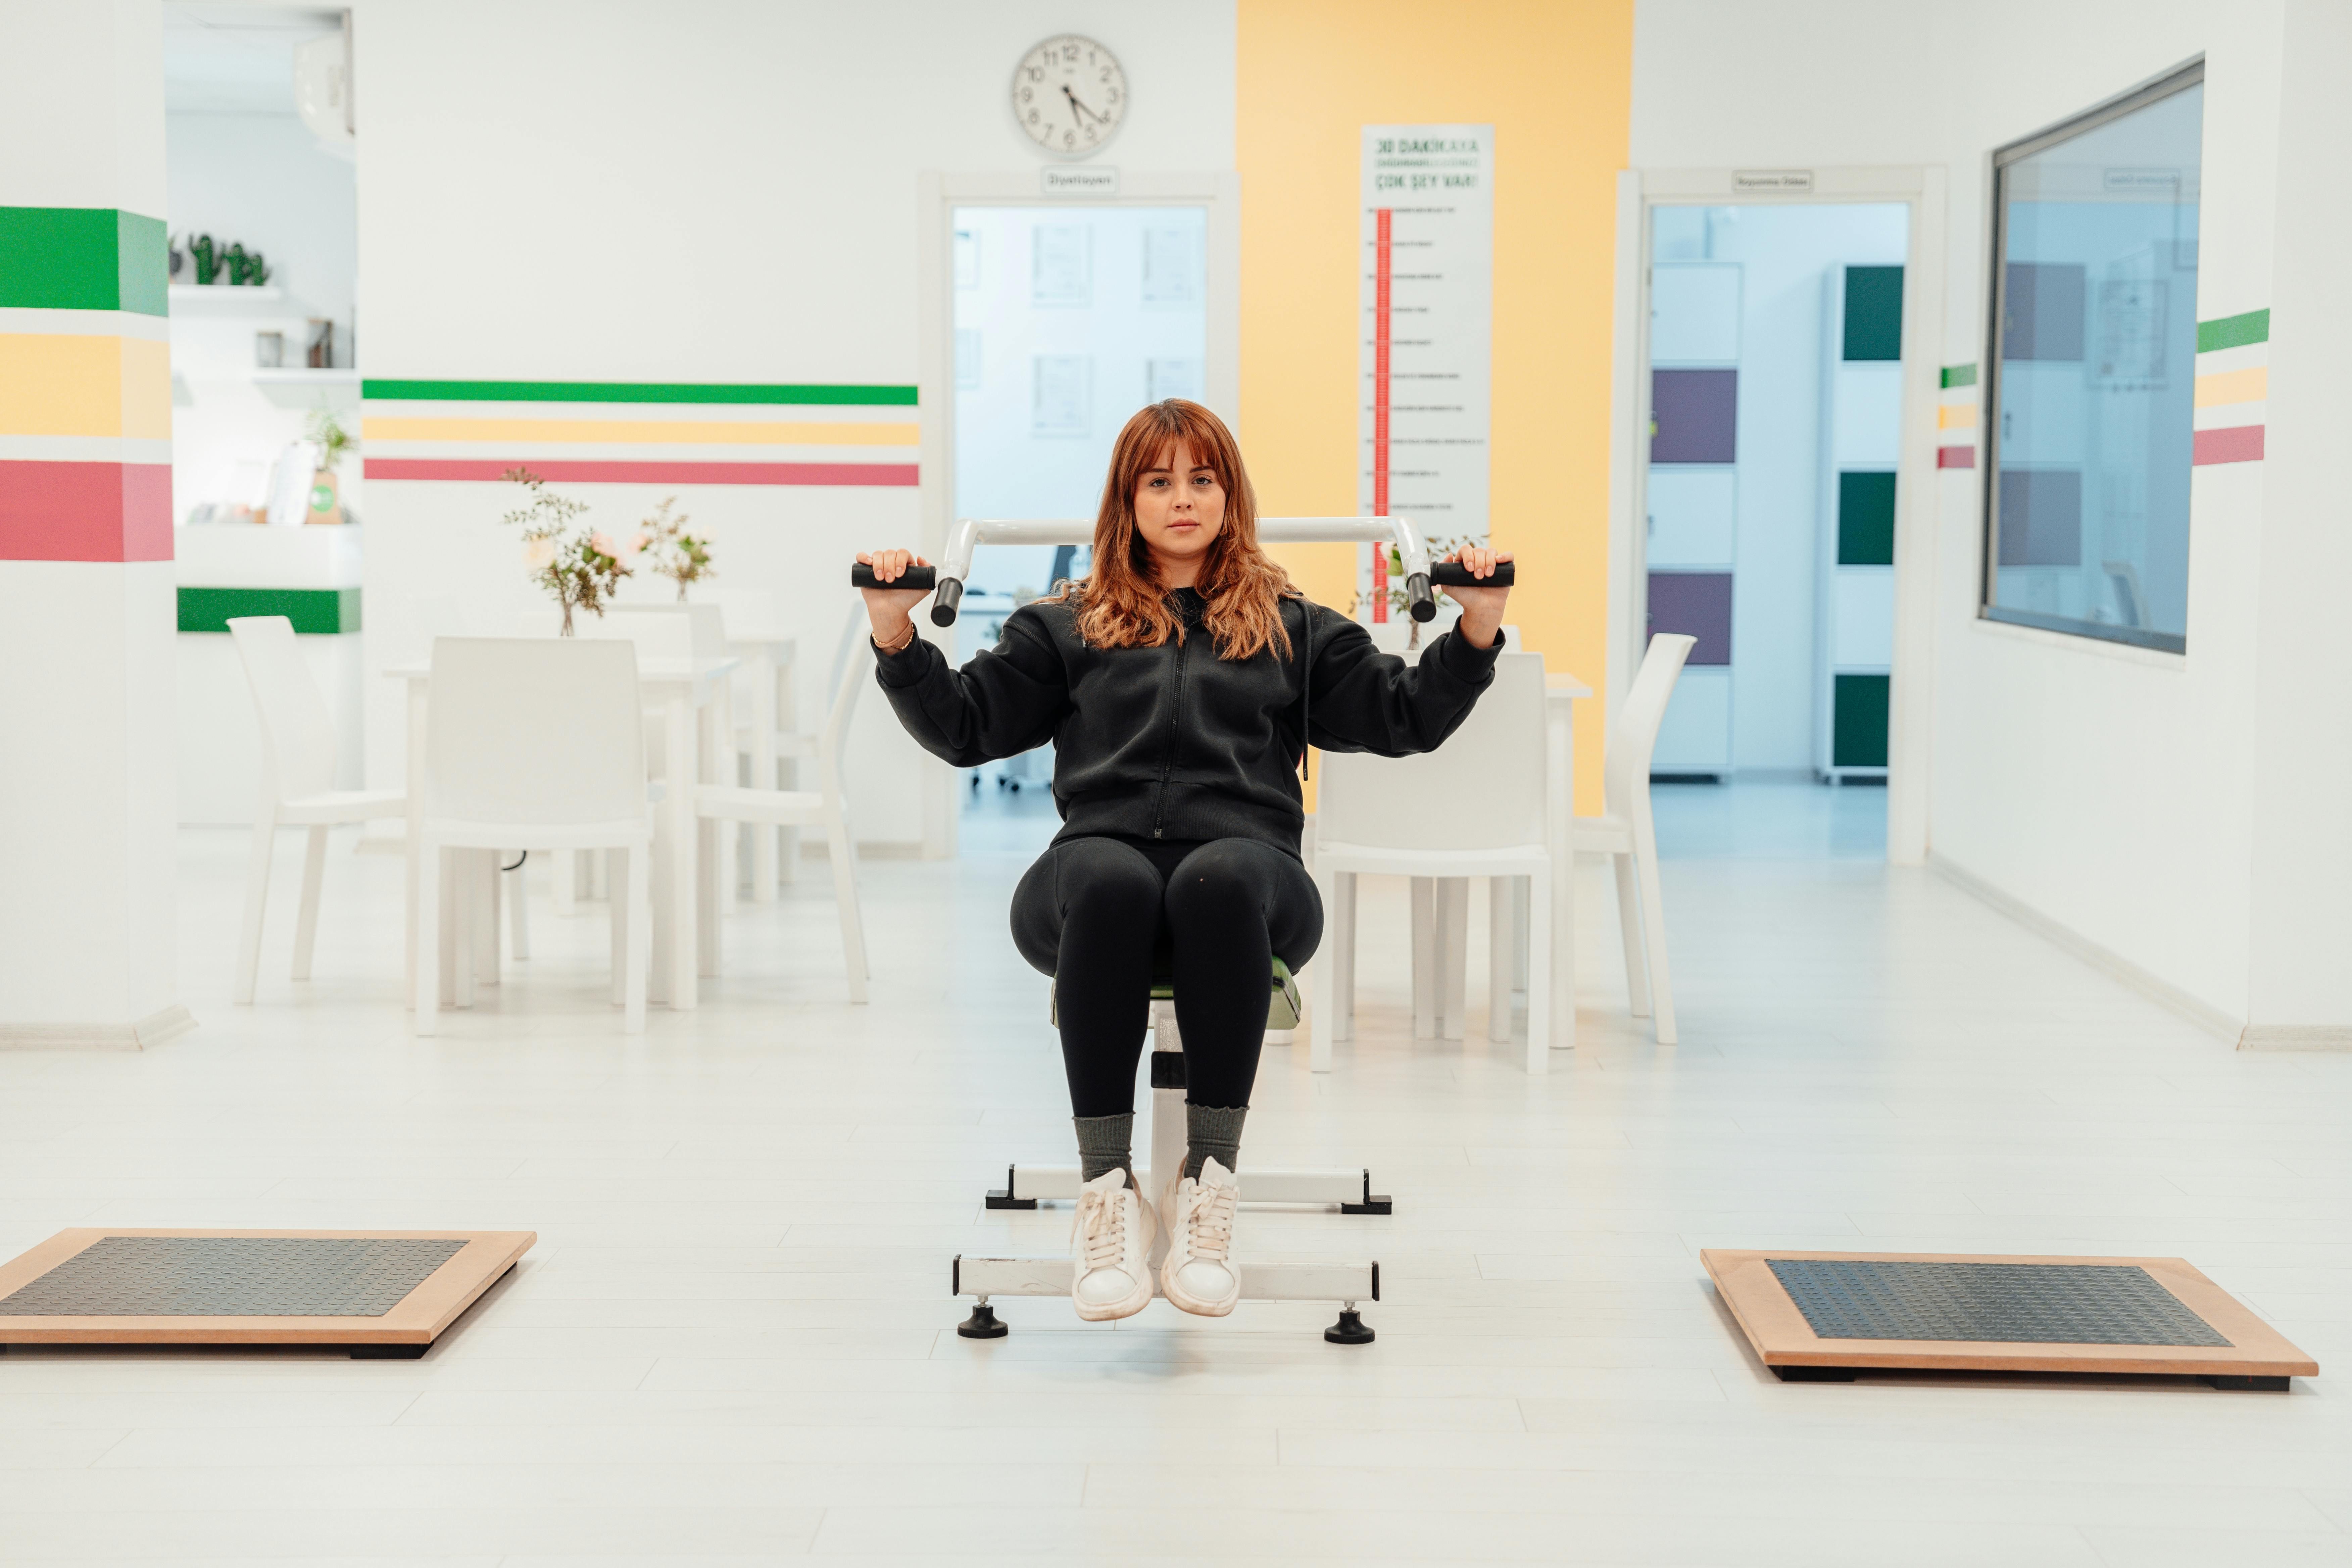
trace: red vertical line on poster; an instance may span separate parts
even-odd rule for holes
[[[1376,209],[1375,349],[1373,398],[1373,514],[1389,516],[1391,242],[1392,238],[1392,209]],[[1372,620],[1383,623],[1387,620],[1388,565],[1386,543],[1378,542],[1372,548]]]

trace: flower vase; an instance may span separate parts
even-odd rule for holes
[[[569,598],[562,600],[562,622],[559,636],[570,638],[575,635],[572,616],[573,605]]]

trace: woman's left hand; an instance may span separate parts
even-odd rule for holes
[[[1463,607],[1459,631],[1474,647],[1483,649],[1491,646],[1503,622],[1508,587],[1448,587],[1440,590]],[[1491,576],[1496,565],[1512,561],[1511,554],[1475,545],[1457,550],[1444,558],[1448,562],[1456,562],[1469,568],[1475,578]]]

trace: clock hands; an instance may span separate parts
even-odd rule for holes
[[[1084,121],[1077,118],[1081,112],[1100,123],[1106,123],[1104,117],[1078,100],[1071,88],[1066,84],[1063,84],[1061,89],[1073,110],[1074,122],[1084,129]]]

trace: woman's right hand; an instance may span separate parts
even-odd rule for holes
[[[860,589],[866,606],[873,637],[877,645],[895,650],[903,645],[911,630],[911,612],[933,590],[877,587]],[[856,554],[856,563],[869,566],[877,581],[889,584],[904,574],[910,566],[927,566],[930,563],[909,551],[893,549]]]

